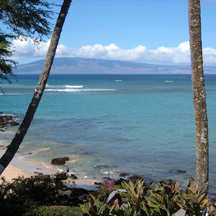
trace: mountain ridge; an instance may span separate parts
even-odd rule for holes
[[[106,60],[90,58],[83,58],[67,57],[62,58],[55,58],[53,64],[51,71],[52,74],[191,74],[191,69],[190,65],[173,65],[151,64],[134,62],[115,60]],[[19,65],[14,71],[15,74],[40,74],[44,65],[45,59],[40,60],[25,64]],[[203,71],[207,74],[216,74],[216,66],[205,66]]]

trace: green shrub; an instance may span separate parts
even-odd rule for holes
[[[100,216],[105,216],[109,215],[118,216],[169,216],[176,212],[181,208],[187,211],[187,215],[204,216],[208,205],[210,212],[209,216],[215,215],[216,211],[216,200],[209,204],[208,194],[199,190],[196,190],[196,182],[191,178],[187,189],[179,191],[180,182],[174,182],[170,180],[168,183],[164,182],[145,184],[143,179],[134,183],[130,181],[122,182],[121,187],[127,191],[125,192],[118,192],[116,199],[108,203],[107,204],[107,199],[110,193],[118,187],[114,181],[106,180],[99,190],[91,193],[87,203],[84,199],[80,207],[56,206],[59,202],[59,190],[62,186],[61,182],[47,176],[46,178],[34,177],[24,179],[20,177],[16,179],[11,183],[2,178],[0,188],[0,214],[6,216],[53,216],[65,216],[70,215],[75,216],[79,215]]]
[[[124,209],[124,214],[127,215],[144,215],[145,208],[146,204],[146,198],[148,195],[150,190],[152,190],[152,186],[151,184],[147,185],[144,185],[144,179],[140,179],[142,180],[139,180],[134,183],[132,181],[126,182],[122,182],[122,187],[128,192],[126,193],[121,193],[121,196],[125,197],[127,200],[128,207]]]
[[[179,206],[185,210],[186,210],[189,215],[192,215],[201,216],[205,215],[205,210],[209,201],[209,199],[207,199],[208,195],[206,192],[202,192],[202,191],[198,189],[197,191],[196,186],[196,181],[192,178],[190,178],[189,184],[186,190],[182,190],[181,189],[179,198],[177,201]]]
[[[57,186],[55,179],[52,179],[48,176],[41,178],[37,177],[25,178],[21,177],[14,179],[12,183],[7,182],[4,178],[1,178],[0,193],[0,212],[3,212],[2,215],[7,216],[11,215],[15,216],[21,215],[28,209],[30,209],[35,206],[44,205],[53,205],[57,200],[58,196],[59,182]]]
[[[117,188],[115,185],[115,184],[114,180],[108,180],[104,179],[104,184],[102,184],[99,188],[99,190],[95,193],[91,193],[95,195],[93,196],[97,196],[98,199],[102,202],[106,202],[107,199],[109,195],[113,190]]]
[[[156,212],[160,215],[165,215],[169,216],[177,212],[180,208],[176,201],[176,200],[179,195],[179,190],[180,182],[178,182],[178,181],[174,183],[172,180],[169,180],[168,184],[163,181],[160,182],[155,184],[155,189],[153,189],[151,190],[149,195],[147,198],[147,208],[151,211],[149,212],[156,213]]]
[[[58,193],[58,189],[60,188],[56,186],[55,181],[55,180],[50,178],[50,176],[45,177],[41,178],[35,176],[35,177],[26,178],[20,177],[16,179],[10,184],[6,184],[6,187],[4,188],[6,201],[10,203],[14,203],[22,205],[27,201],[32,201],[37,202],[40,204],[53,204],[56,200]]]

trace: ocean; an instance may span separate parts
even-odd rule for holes
[[[195,178],[196,148],[196,137],[191,79],[190,75],[50,75],[46,89],[34,119],[18,153],[19,157],[43,162],[49,164],[53,158],[66,156],[71,159],[63,166],[58,167],[63,170],[68,169],[80,178],[92,178],[96,180],[106,177],[119,179],[119,174],[123,172],[144,177],[149,181],[171,180],[179,180],[183,187],[187,185],[190,177]],[[39,75],[17,75],[18,82],[14,81],[12,84],[2,83],[1,87],[5,92],[0,94],[0,111],[15,115],[19,123],[23,118],[30,102],[38,81]],[[205,75],[207,99],[207,107],[209,122],[210,166],[210,190],[214,195],[216,191],[215,183],[216,179],[216,132],[216,75]],[[0,144],[5,146],[9,144],[18,127],[14,127],[1,134]]]

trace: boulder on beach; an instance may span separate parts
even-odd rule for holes
[[[64,157],[60,158],[56,158],[52,159],[51,164],[56,165],[64,165],[67,160],[68,162],[69,158],[67,157]]]

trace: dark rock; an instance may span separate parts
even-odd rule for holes
[[[69,161],[69,157],[64,157],[65,161]]]
[[[5,128],[6,126],[7,125],[3,122],[0,122],[0,128]]]
[[[68,162],[69,158],[68,157],[65,157],[61,158],[56,158],[52,159],[51,164],[56,165],[64,165],[67,160]]]
[[[97,186],[100,186],[104,184],[100,182],[95,182],[93,183]]]
[[[72,175],[71,173],[70,178],[75,179],[77,179],[77,175],[76,177],[73,173]]]
[[[0,113],[0,128],[7,128],[5,127],[9,125],[12,126],[16,126],[20,124],[16,122],[15,123],[13,115],[7,115]]]
[[[184,170],[172,170],[171,173],[178,174],[183,174],[187,172]]]
[[[177,170],[178,173],[186,173],[186,171],[184,170]]]
[[[13,120],[13,116],[11,115],[7,115],[6,114],[5,119],[9,121],[12,120]]]
[[[51,164],[56,165],[64,165],[65,163],[65,159],[63,158],[54,158],[56,159],[52,159]]]
[[[14,126],[18,126],[20,124],[14,121],[13,121],[9,123],[11,124],[9,125]]]
[[[120,173],[119,177],[120,176],[121,177],[125,177],[130,175],[127,173]]]

